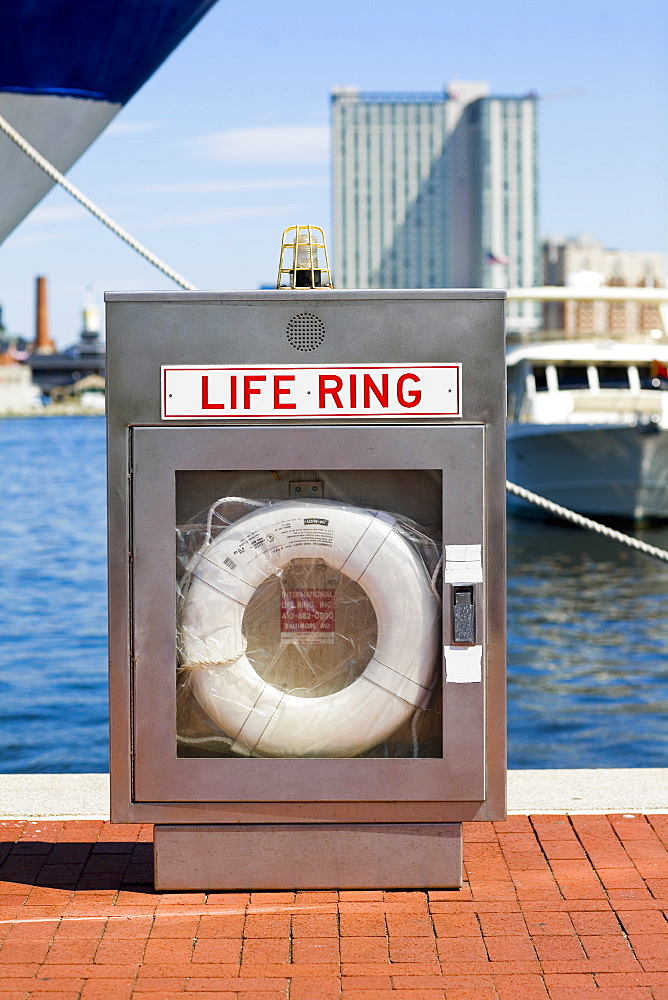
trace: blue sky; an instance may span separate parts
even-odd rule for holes
[[[668,6],[664,0],[563,0],[558,4],[505,0],[462,3],[347,0],[317,6],[264,0],[221,0],[70,171],[68,177],[129,231],[200,288],[252,288],[274,281],[282,228],[302,221],[323,225],[330,234],[329,91],[334,85],[357,85],[366,90],[437,91],[452,79],[487,79],[496,95],[535,92],[546,97],[540,104],[541,232],[546,235],[587,233],[608,246],[632,250],[665,250],[668,226]],[[53,191],[0,247],[0,301],[9,330],[32,335],[35,274],[49,277],[52,334],[62,347],[76,339],[87,285],[100,305],[104,289],[160,289],[174,286],[60,191]]]

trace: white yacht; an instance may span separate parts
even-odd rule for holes
[[[668,347],[663,342],[568,341],[525,344],[508,349],[508,480],[586,515],[634,520],[668,518]],[[522,514],[537,510],[518,498],[509,496],[509,510]]]

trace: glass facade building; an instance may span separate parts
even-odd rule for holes
[[[373,94],[343,88],[332,93],[335,283],[342,288],[529,287],[540,284],[540,249],[538,237],[537,118],[535,97],[488,97],[486,83],[450,84],[446,92],[422,94]],[[510,303],[508,310],[509,327],[520,331],[538,327],[540,311],[533,303]]]

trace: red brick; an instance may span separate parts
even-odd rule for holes
[[[222,963],[239,964],[241,960],[241,953],[242,943],[241,939],[225,938],[203,938],[196,941],[192,957],[192,963]]]
[[[512,815],[501,821],[494,821],[492,825],[497,834],[522,833],[532,833],[533,831],[529,817],[525,815]]]
[[[95,954],[95,963],[114,964],[120,964],[142,962],[146,942],[144,938],[132,939],[107,940],[103,938],[98,947]]]
[[[59,964],[72,964],[93,962],[100,940],[96,939],[68,940],[55,940],[48,951],[48,962]],[[2,952],[0,952],[0,961],[2,958]]]
[[[497,841],[492,842],[481,842],[465,843],[464,848],[464,861],[468,863],[473,860],[481,860],[494,861],[503,864],[503,853]],[[430,892],[428,897],[432,898],[433,892]]]
[[[434,932],[432,924],[429,915],[418,915],[396,914],[387,915],[387,926],[390,937],[396,936],[401,937],[432,937]]]
[[[295,978],[316,977],[320,978],[327,977],[334,977],[340,975],[340,962],[321,962],[317,963],[309,962],[253,963],[243,964],[237,968],[239,977],[244,980],[248,978],[259,979]],[[230,971],[233,966],[220,966]]]
[[[644,888],[644,884],[643,880],[635,868],[630,867],[621,869],[605,868],[601,868],[597,869],[598,876],[606,889],[621,888]]]
[[[593,975],[589,974],[578,974],[546,973],[544,977],[545,984],[548,990],[551,999],[556,994],[556,990],[563,990],[580,991],[582,996],[585,997],[598,988],[595,983]]]
[[[150,933],[150,938],[186,938],[191,939],[196,936],[201,917],[197,915],[180,916],[176,915],[161,915],[158,909]]]
[[[577,934],[592,935],[600,934],[607,935],[615,935],[620,933],[620,926],[614,913],[610,911],[589,912],[575,911],[571,911],[570,916]]]
[[[395,976],[404,975],[412,976],[421,975],[441,975],[442,969],[438,962],[416,963],[390,963],[389,958],[382,962],[369,962],[347,963],[342,966],[342,975],[348,977],[384,976],[389,975]]]
[[[294,903],[295,897],[294,891],[284,890],[286,891],[265,891],[251,892],[250,897],[250,905],[260,907],[279,906]]]
[[[452,961],[457,963],[476,962],[487,962],[488,958],[486,949],[481,934],[474,937],[440,938],[436,941],[440,962]]]
[[[342,936],[378,937],[376,936],[386,937],[387,931],[384,913],[351,913],[341,912],[339,918],[340,932]]]
[[[293,937],[303,938],[308,937],[338,937],[338,922],[336,914],[331,914],[294,914],[292,917],[292,931]]]
[[[343,937],[340,942],[342,962],[348,962],[352,963],[388,961],[388,939],[376,937]]]
[[[124,982],[120,982],[116,980],[108,980],[96,979],[98,980],[86,982],[81,993],[81,1000],[127,1000],[131,997],[134,986],[134,981]],[[0,1000],[3,996],[0,992]]]
[[[196,973],[194,978],[189,979],[186,983],[186,994],[191,991],[198,992],[205,992],[214,991],[238,993],[244,1000],[250,1000],[253,994],[267,993],[285,998],[287,994],[288,979],[278,978],[271,979],[261,978],[253,978],[245,979],[230,977],[198,976]],[[180,994],[180,1000],[184,1000],[184,994]],[[204,1000],[210,1000],[209,996]]]
[[[158,977],[152,978],[144,975],[138,981],[140,990],[148,992],[156,992],[162,989],[166,992],[176,992],[185,990],[188,981],[188,977]],[[99,980],[95,980],[93,985],[96,985]],[[107,982],[114,982],[112,979]]]
[[[218,892],[211,892],[207,894],[206,903],[207,908],[210,907],[218,912],[223,908],[227,912],[236,912],[240,910],[243,914],[250,901],[250,893]]]
[[[392,985],[389,975],[383,976],[378,975],[374,976],[354,976],[344,975],[341,980],[343,989],[347,991],[353,991],[363,989],[374,989],[379,990],[386,989],[390,989]]]
[[[192,939],[169,938],[149,939],[146,944],[143,961],[145,965],[154,963],[190,961],[193,950],[193,943]]]
[[[485,936],[485,944],[490,960],[496,962],[535,961],[536,953],[527,932],[522,935],[494,935],[489,937]]]
[[[29,922],[18,921],[12,924],[1,925],[4,932],[4,939],[8,942],[19,940],[37,939],[38,940],[50,940],[56,933],[61,925],[57,919],[43,921]]]
[[[475,913],[466,913],[444,914],[432,914],[432,920],[436,935],[439,937],[455,937],[478,936],[480,932],[480,927]]]
[[[531,816],[531,824],[536,834],[542,843],[549,840],[558,840],[577,839],[571,823],[568,817],[563,815],[554,815],[546,814],[544,815],[535,815]]]
[[[242,958],[242,963],[262,963],[285,962],[289,961],[289,940],[287,936],[283,938],[246,938],[243,943]]]
[[[115,915],[110,917],[105,924],[102,940],[106,942],[112,940],[147,938],[153,923],[153,915]]]
[[[620,988],[623,986],[647,986],[654,989],[658,986],[668,985],[668,973],[657,973],[640,970],[635,972],[595,973],[594,977],[598,986],[603,987],[613,987]]]
[[[617,936],[604,936],[600,935],[594,936],[582,935],[580,939],[588,958],[593,960],[614,958],[634,962],[631,949],[627,940],[620,931]]]
[[[414,990],[392,989],[390,990],[367,990],[351,991],[350,995],[351,999],[358,1000],[444,1000],[445,996],[445,989],[420,989]],[[450,991],[455,1000],[459,1000],[456,995],[457,991]],[[488,1000],[484,995],[475,1000]],[[343,997],[347,996],[344,992]]]
[[[201,916],[197,931],[197,938],[241,938],[244,926],[245,914],[206,914]]]
[[[634,933],[629,935],[629,940],[635,954],[640,961],[644,963],[646,960],[659,961],[663,961],[665,969],[668,971],[668,933],[660,934],[636,934]]]
[[[275,939],[284,936],[289,936],[291,918],[289,913],[264,914],[250,913],[246,916],[243,933],[245,938],[264,938]]]
[[[586,854],[583,848],[577,840],[549,840],[542,843],[543,849],[548,860],[566,860],[579,859],[586,860]]]
[[[476,987],[472,989],[455,987],[449,987],[446,994],[447,1000],[497,1000],[498,996],[496,990],[492,987]]]
[[[330,903],[336,908],[338,904],[339,894],[337,890],[298,890],[295,894],[295,905],[300,906],[308,904],[318,904],[318,910],[324,904]]]
[[[565,912],[551,912],[542,911],[537,913],[523,913],[529,933],[533,936],[553,935],[551,936],[575,935],[575,930],[569,914]]]
[[[438,959],[435,942],[432,938],[418,937],[401,937],[396,936],[390,937],[389,948],[391,962],[427,962]]]
[[[290,990],[290,996],[291,1000],[338,1000],[341,994],[341,984],[339,978],[316,978],[303,981],[299,979],[291,981]]]
[[[473,898],[477,901],[488,900],[512,900],[516,899],[516,894],[515,889],[512,883],[500,882],[493,882],[486,879],[482,879],[471,885],[471,890]]]
[[[310,937],[308,938],[293,938],[292,947],[292,958],[294,963],[339,963],[339,938],[329,937],[318,938]]]
[[[105,930],[105,927],[108,922],[106,916],[87,919],[64,919],[59,925],[54,938],[56,942],[61,942],[67,940],[96,939],[98,942]]]
[[[559,936],[555,935],[536,936],[534,943],[540,961],[569,960],[577,960],[585,958],[584,952],[576,936],[572,935]]]
[[[658,911],[625,911],[620,909],[617,914],[627,934],[668,934],[668,922],[665,915]]]
[[[547,1000],[548,994],[541,975],[530,975],[510,974],[505,976],[499,975],[494,975],[494,984],[499,1000]]]
[[[511,935],[527,935],[527,927],[522,913],[481,913],[479,916],[480,925],[485,938],[500,935],[506,936]]]
[[[41,963],[49,950],[50,942],[31,939],[24,939],[11,942],[5,942],[0,950],[0,968],[8,964]]]
[[[425,988],[446,988],[449,984],[449,978],[442,973],[437,974],[407,975],[391,975],[391,984],[393,988],[398,989]]]

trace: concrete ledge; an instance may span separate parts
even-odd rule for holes
[[[510,771],[508,775],[508,812],[522,814],[551,813],[668,813],[668,768],[622,768],[616,769],[524,770]]]
[[[668,768],[631,768],[623,769],[523,770],[510,771],[508,785],[508,811],[515,814],[544,813],[655,813],[668,812]],[[107,819],[109,814],[109,774],[0,774],[0,819],[73,818]]]
[[[0,819],[75,818],[109,819],[109,774],[88,774],[0,774]]]

